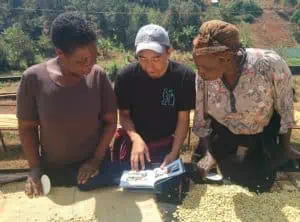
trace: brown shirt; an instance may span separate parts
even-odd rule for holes
[[[40,144],[45,162],[49,165],[60,165],[78,162],[90,157],[94,153],[99,141],[101,133],[102,123],[103,116],[107,113],[116,112],[116,103],[114,93],[110,83],[105,73],[101,67],[95,65],[87,76],[83,76],[77,83],[67,86],[60,86],[49,76],[53,75],[52,69],[48,67],[55,59],[48,62],[36,65],[31,67],[24,72],[17,94],[17,117],[22,120],[40,121]]]

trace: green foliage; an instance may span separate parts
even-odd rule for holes
[[[298,24],[300,21],[300,9],[296,10],[295,10],[292,15],[291,20],[293,22]]]
[[[0,32],[1,32],[10,25],[10,19],[7,18],[10,18],[11,14],[10,10],[4,8],[0,10]]]
[[[208,7],[205,13],[204,14],[204,21],[215,20],[213,19],[221,20],[223,19],[220,12],[220,8],[218,7]]]
[[[63,11],[80,11],[92,25],[98,36],[99,40],[97,43],[103,58],[113,58],[119,51],[123,55],[125,50],[134,49],[134,39],[139,28],[144,25],[150,23],[158,24],[166,28],[169,33],[173,47],[178,50],[191,50],[192,40],[195,36],[202,22],[213,19],[218,19],[227,21],[236,24],[242,23],[240,26],[241,40],[244,46],[250,47],[252,46],[250,29],[247,23],[253,23],[257,17],[262,16],[263,10],[256,0],[241,0],[231,1],[227,4],[222,4],[218,7],[211,7],[204,5],[204,1],[194,0],[91,0],[87,1],[77,0],[17,0],[18,5],[7,5],[14,1],[0,0],[1,7],[0,14],[0,69],[21,69],[42,60],[43,58],[52,56],[54,52],[51,42],[48,37],[51,24],[55,17]],[[294,37],[300,43],[300,9],[299,0],[280,0],[290,5],[295,6],[291,21],[299,24],[294,31]],[[33,8],[31,9],[40,8],[45,10],[30,10],[26,11],[18,10],[12,10],[11,7]],[[114,73],[114,69],[119,68],[119,63],[108,65],[109,73]]]
[[[298,0],[284,0],[283,2],[285,7],[286,6],[292,6],[293,7],[297,5],[298,4]]]
[[[180,27],[180,16],[178,11],[175,6],[172,6],[168,12],[167,28],[168,28],[169,33],[173,33],[175,32],[177,27]]]
[[[149,23],[147,12],[147,8],[139,6],[135,6],[129,11],[133,14],[132,15],[130,19],[131,20],[129,24],[127,35],[127,45],[132,46],[134,45],[135,38],[136,34],[137,33],[139,28]]]
[[[252,0],[240,0],[236,1],[232,1],[228,4],[224,5],[221,6],[221,11],[220,11],[222,16],[225,21],[233,23],[238,23],[242,21],[248,22],[249,23],[253,22],[255,17],[259,17],[263,14],[263,10],[259,4],[256,1]]]
[[[293,33],[294,37],[299,44],[300,42],[300,30],[298,30]]]
[[[171,33],[175,32],[176,40],[174,40],[179,49],[187,49],[190,42],[177,44],[178,39],[183,40],[190,39],[188,32],[189,29],[198,29],[200,25],[200,13],[202,9],[203,3],[197,0],[104,0],[91,0],[87,1],[77,0],[38,0],[23,0],[18,2],[17,6],[7,6],[6,2],[7,9],[0,10],[0,33],[4,30],[17,23],[21,28],[33,41],[37,42],[37,47],[43,57],[51,54],[50,50],[43,36],[49,34],[49,29],[54,18],[63,11],[79,11],[92,25],[98,35],[107,39],[113,39],[120,43],[127,49],[133,49],[135,36],[139,28],[144,25],[150,23],[158,24],[163,26]],[[26,11],[18,10],[10,10],[17,7],[36,9],[35,8],[44,10],[30,10]],[[0,0],[1,4],[8,1]]]
[[[166,22],[167,18],[164,13],[161,12],[155,9],[151,8],[149,9],[147,9],[147,15],[149,23],[157,24],[162,26],[166,26],[164,25]]]
[[[192,26],[186,26],[185,28],[184,26],[181,32],[173,31],[175,32],[171,33],[172,44],[175,48],[179,49],[190,50],[192,47],[192,41],[195,36],[196,36],[197,32],[197,31],[196,27]]]
[[[1,38],[0,41],[0,68],[1,66],[0,71],[6,71],[8,68],[7,53],[6,48],[4,46],[5,44],[3,40]]]
[[[295,39],[299,44],[300,42],[300,9],[295,9],[291,17],[291,22],[292,22],[297,24],[293,27],[292,32],[293,30],[293,35]]]
[[[243,22],[238,26],[240,33],[240,41],[243,47],[245,48],[249,48],[253,47],[253,44],[251,38],[251,32],[250,25],[244,22]]]
[[[40,54],[41,54],[41,56],[45,57],[49,57],[53,56],[55,52],[50,39],[49,37],[45,35],[41,35],[36,43],[37,46]]]
[[[252,15],[250,14],[246,14],[248,15],[242,16],[242,20],[248,23],[253,23],[255,19],[256,18]]]
[[[292,58],[288,58],[287,61],[289,65],[294,66],[300,66],[300,58],[298,57],[290,57]]]
[[[106,36],[110,38],[117,38],[115,39],[123,44],[123,45],[128,46],[128,41],[127,43],[128,35],[128,29],[130,21],[129,6],[128,1],[126,0],[109,0],[103,10],[108,11],[108,12],[105,16],[107,23],[107,34]]]
[[[118,43],[116,37],[113,40],[108,38],[99,38],[97,41],[98,50],[101,57],[102,56],[104,58],[109,58],[111,54],[111,52],[123,52],[125,51],[124,46],[120,43]]]
[[[117,74],[120,68],[118,64],[114,62],[109,64],[105,67],[109,80],[110,79],[111,82],[114,82],[116,80]]]
[[[169,0],[156,0],[158,4],[159,10],[162,12],[166,11],[169,7]]]
[[[191,49],[192,45],[192,40],[195,36],[200,26],[201,21],[200,20],[200,13],[201,9],[193,0],[183,1],[173,0],[168,11],[167,21],[165,26],[169,32],[172,44],[175,49],[183,50],[187,50]]]
[[[24,69],[33,64],[37,61],[34,60],[36,59],[35,55],[39,52],[34,48],[32,40],[29,38],[28,34],[24,33],[20,27],[21,26],[15,25],[14,26],[7,29],[2,33],[1,38],[2,43],[4,51],[6,54],[6,61],[8,66],[13,69]]]
[[[103,65],[104,68],[107,73],[108,77],[112,83],[113,82],[116,80],[116,79],[118,72],[127,65],[129,64],[129,62],[125,60],[121,61],[112,61]],[[122,56],[126,57],[129,55],[122,54]]]

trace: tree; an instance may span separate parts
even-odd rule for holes
[[[162,12],[166,11],[169,7],[169,0],[157,0],[158,6],[160,11]]]
[[[7,63],[10,68],[17,69],[24,69],[31,65],[35,63],[35,56],[38,54],[36,50],[33,45],[33,43],[30,39],[29,35],[24,32],[19,25],[13,25],[15,26],[9,28],[4,31],[0,37],[3,45],[4,51],[6,52],[7,58]]]
[[[166,26],[165,25],[167,21],[166,20],[167,16],[163,15],[165,14],[159,11],[160,10],[149,8],[151,9],[147,9],[147,15],[149,23],[157,24],[162,26]]]
[[[200,15],[201,9],[197,4],[192,1],[194,0],[190,0],[185,4],[184,4],[187,10],[186,9],[185,14],[186,20],[185,25],[194,26],[199,27],[200,25]]]
[[[9,0],[8,3],[10,8],[16,8],[21,6],[21,0]]]
[[[192,1],[194,0],[182,1],[175,0],[171,2],[170,8],[168,14],[168,19],[167,28],[169,32],[171,37],[171,41],[174,48],[183,50],[190,49],[192,44],[192,40],[200,26],[201,21],[200,20],[200,16],[201,8],[197,4]]]
[[[197,32],[197,28],[194,26],[184,26],[181,32],[176,31],[173,33],[171,33],[172,40],[172,44],[176,49],[187,50],[191,50],[192,48],[192,39],[196,36]]]
[[[173,33],[180,27],[181,27],[180,21],[179,12],[178,12],[176,7],[174,6],[176,5],[172,5],[168,12],[167,18],[168,16],[167,24],[167,28],[169,32],[169,33]]]
[[[7,1],[5,0],[0,0],[0,4],[4,6],[3,7],[0,11],[0,33],[4,31],[3,30],[7,28],[11,25],[12,21],[12,10],[8,9]]]
[[[291,20],[292,22],[296,23],[300,22],[300,10],[295,10],[292,15]]]
[[[253,22],[255,17],[259,17],[263,14],[263,10],[259,4],[256,1],[252,0],[240,0],[236,1],[233,1],[228,4],[224,5],[221,6],[220,11],[222,16],[225,21],[232,23],[239,23],[242,21],[249,22]]]
[[[286,6],[290,6],[294,7],[295,6],[298,4],[298,0],[284,0],[284,5]]]
[[[135,37],[139,28],[149,23],[148,17],[146,12],[148,9],[149,8],[138,6],[133,7],[131,11],[129,12],[132,14],[130,22],[128,29],[128,44],[127,44],[129,47],[134,45],[134,43]]]
[[[204,14],[204,21],[207,21],[215,19],[220,20],[222,20],[223,19],[221,15],[220,8],[218,7],[211,6],[207,8],[205,13]]]

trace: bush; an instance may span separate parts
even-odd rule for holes
[[[4,47],[4,43],[1,39],[0,42],[0,71],[6,71],[8,67],[7,54],[7,53]]]
[[[187,27],[183,27],[183,29],[181,32],[177,31],[174,31],[171,35],[172,46],[177,49],[186,50],[191,50],[192,46],[192,41],[195,36],[196,36],[198,31],[197,30],[198,27],[192,26],[185,26]]]
[[[243,21],[249,23],[253,23],[255,19],[256,18],[252,15],[250,14],[248,14],[242,17],[242,19]]]
[[[300,42],[300,31],[295,31],[293,34],[295,39],[299,44]]]
[[[42,35],[38,38],[40,39],[36,42],[37,44],[38,49],[40,53],[41,57],[52,57],[55,53],[54,47],[53,46],[49,37],[45,35]]]
[[[223,5],[221,8],[221,14],[224,20],[228,22],[234,23],[238,23],[240,21],[244,21],[249,23],[253,22],[255,18],[260,16],[263,14],[263,10],[259,4],[256,1],[252,0],[241,0],[239,1],[233,1],[227,5]]]
[[[147,14],[148,19],[149,23],[152,23],[164,26],[164,24],[167,22],[163,21],[167,19],[164,15],[165,14],[155,9],[148,9]]]
[[[244,22],[242,23],[238,26],[240,33],[240,39],[242,47],[247,48],[251,48],[253,45],[251,37],[251,32],[250,25]]]
[[[293,7],[297,5],[298,3],[298,1],[296,0],[284,0],[284,5],[287,6],[292,6]]]
[[[220,13],[220,9],[219,7],[215,7],[211,6],[212,7],[208,7],[204,15],[204,21],[207,21],[215,19],[220,20],[222,20],[223,19],[221,14]]]
[[[123,52],[125,51],[124,47],[121,43],[119,44],[118,44],[116,39],[112,40],[108,38],[99,38],[97,42],[97,45],[99,50],[100,56],[104,57],[105,58],[109,58],[111,54],[111,52],[117,52],[115,51]]]
[[[253,15],[251,16],[257,17],[261,16],[263,13],[263,9],[261,7],[256,1],[252,0],[248,0],[246,1],[242,1],[243,3],[241,7],[241,10],[245,12],[249,12],[249,14]]]
[[[120,68],[120,67],[117,63],[113,62],[109,64],[105,67],[105,71],[106,70],[109,80],[110,79],[111,82],[114,82],[116,80],[117,74]]]
[[[35,59],[37,54],[39,54],[38,50],[34,48],[33,43],[30,39],[28,35],[22,31],[22,30],[18,25],[14,25],[13,27],[8,28],[3,32],[1,36],[1,40],[3,45],[3,50],[5,51],[6,55],[7,64],[9,68],[14,69],[25,69],[29,66],[35,63]]]
[[[298,9],[297,11],[296,9],[292,15],[291,20],[292,22],[296,23],[300,22],[300,10]]]

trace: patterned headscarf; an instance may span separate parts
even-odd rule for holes
[[[239,32],[235,25],[218,20],[212,20],[206,22],[202,24],[196,37],[193,42],[194,46],[193,52],[194,56],[206,55],[215,53],[220,52],[228,51],[237,52],[241,46],[240,45]]]

